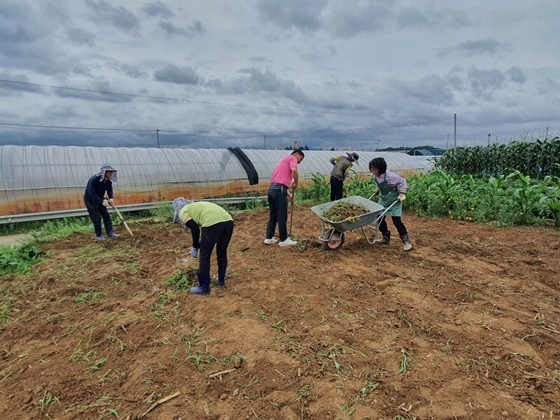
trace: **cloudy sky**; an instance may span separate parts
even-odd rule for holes
[[[367,150],[390,147],[430,145],[438,147],[468,146],[558,135],[560,127],[560,24],[560,0],[519,1],[505,0],[207,0],[1,0],[0,13],[0,144],[76,145],[89,146],[225,148],[231,146],[269,149],[293,145],[295,140],[311,148]]]

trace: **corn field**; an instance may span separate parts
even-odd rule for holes
[[[495,145],[451,149],[435,162],[435,168],[457,175],[471,175],[476,176],[489,175],[493,176],[506,175],[513,172],[518,171],[525,175],[538,178],[542,178],[549,175],[560,176],[560,136],[553,139],[543,141],[525,142],[517,141],[507,145]]]

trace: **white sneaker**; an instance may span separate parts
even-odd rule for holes
[[[264,243],[270,245],[270,244],[274,244],[278,242],[277,239],[273,238],[267,239],[265,237]]]
[[[289,238],[287,238],[287,239],[279,243],[280,246],[286,246],[297,245],[297,241],[294,241]]]

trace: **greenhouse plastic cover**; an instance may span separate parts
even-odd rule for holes
[[[258,174],[258,184],[250,185],[247,172],[235,154],[227,149],[135,148],[103,148],[68,146],[0,146],[0,217],[28,213],[64,211],[84,208],[83,193],[88,179],[99,171],[103,164],[107,163],[118,169],[118,182],[113,186],[116,205],[168,202],[179,196],[191,199],[245,195],[266,194],[273,168],[281,158],[291,153],[291,150],[243,150]],[[369,176],[368,162],[375,157],[383,157],[387,161],[388,169],[404,176],[429,171],[432,166],[431,158],[410,156],[404,153],[392,152],[358,152],[361,159],[351,168],[360,175]],[[299,166],[300,184],[305,185],[305,180],[317,174],[328,177],[332,168],[331,157],[347,153],[339,151],[304,151],[305,157]]]

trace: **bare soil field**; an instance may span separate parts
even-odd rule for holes
[[[191,276],[198,263],[188,255],[191,237],[176,225],[156,221],[130,222],[135,238],[119,227],[120,238],[96,243],[93,234],[78,234],[40,247],[47,257],[29,274],[0,278],[0,296],[10,310],[0,318],[0,419],[56,418],[61,419],[367,419],[560,419],[560,231],[552,228],[504,228],[403,215],[415,249],[405,254],[399,240],[387,246],[368,243],[360,231],[348,233],[341,251],[325,251],[316,237],[321,233],[321,220],[306,205],[296,204],[292,232],[299,246],[283,248],[262,243],[268,213],[266,209],[235,215],[235,230],[229,250],[230,263],[226,289],[214,287],[210,296],[192,295],[173,286]],[[213,255],[212,277],[217,273]]]

